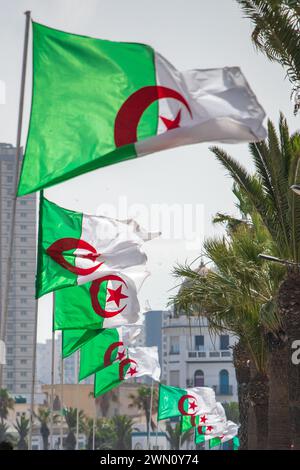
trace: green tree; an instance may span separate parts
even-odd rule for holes
[[[0,422],[0,443],[4,441],[8,441],[10,442],[12,441],[12,437],[10,433],[8,431],[9,427],[6,423],[2,422]]]
[[[111,420],[112,426],[113,426],[116,437],[114,445],[114,449],[119,450],[131,450],[131,435],[133,431],[134,424],[132,418],[125,415],[115,415]]]
[[[49,443],[48,439],[50,433],[49,426],[51,419],[51,410],[48,408],[39,407],[38,412],[39,413],[34,413],[35,416],[39,422],[40,426],[40,431],[43,441],[43,448],[44,450],[48,450]],[[53,423],[56,423],[58,419],[58,415],[53,415]]]
[[[146,423],[147,435],[149,432],[150,424],[153,430],[155,425],[150,415],[151,399],[151,387],[143,385],[137,389],[136,393],[128,395],[132,402],[129,405],[130,408],[135,407],[139,410],[143,411],[146,419]],[[157,409],[158,398],[157,389],[153,387],[153,397],[152,410]]]
[[[14,409],[14,401],[10,396],[7,390],[5,389],[0,389],[0,418],[2,425],[7,418],[9,411]]]
[[[299,100],[300,84],[300,5],[298,0],[237,0],[246,16],[251,19],[254,28],[252,34],[252,39],[255,46],[267,56],[269,60],[279,63],[284,67],[290,80],[295,98],[295,113],[299,109],[300,99]]]
[[[19,439],[17,445],[18,450],[28,450],[28,447],[27,436],[29,432],[29,419],[22,415],[20,419],[17,418],[16,423],[14,426],[18,433],[19,437]]]
[[[76,447],[76,436],[75,436],[77,424],[77,408],[73,408],[71,407],[69,408],[64,410],[65,421],[66,421],[68,428],[68,434],[65,441],[65,448],[68,450],[74,450]],[[84,412],[80,409],[78,413],[79,427],[79,432],[82,432],[84,429]]]
[[[222,403],[223,406],[226,414],[226,418],[231,421],[238,423],[240,422],[239,413],[239,404],[236,402],[226,402]]]
[[[167,422],[166,427],[166,436],[168,441],[170,445],[170,449],[173,450],[179,450],[180,448],[180,444],[183,445],[186,441],[190,439],[191,435],[190,431],[183,433],[181,433],[181,423],[179,422],[172,426],[171,422]]]
[[[285,277],[279,288],[277,302],[280,321],[282,326],[281,335],[275,339],[271,338],[271,347],[276,358],[277,377],[282,379],[282,383],[287,376],[289,403],[289,426],[283,416],[279,421],[278,414],[272,412],[272,426],[273,430],[269,444],[270,448],[289,448],[292,439],[295,449],[300,449],[300,372],[299,367],[291,362],[292,343],[300,338],[300,274],[299,270],[300,254],[300,198],[289,189],[291,185],[299,183],[300,139],[300,134],[290,135],[286,120],[280,115],[278,134],[272,121],[268,121],[268,137],[267,141],[249,144],[250,155],[255,166],[255,174],[249,174],[246,169],[220,148],[212,147],[213,152],[218,160],[240,186],[252,203],[269,233],[272,243],[269,248],[269,254],[288,260],[289,264],[285,264]],[[267,304],[264,313],[268,316],[272,310],[276,309],[275,302]],[[282,408],[286,407],[285,403],[287,396],[283,382],[281,387],[282,401]],[[280,393],[278,388],[275,393]]]

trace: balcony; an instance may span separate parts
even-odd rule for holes
[[[214,389],[216,396],[223,395],[232,396],[233,394],[233,386],[231,385],[225,385],[221,386],[217,385],[213,385],[212,388]]]
[[[205,350],[191,350],[186,352],[186,359],[189,361],[193,361],[197,362],[202,359],[207,360],[216,360],[216,359],[221,361],[224,360],[224,361],[233,359],[232,358],[232,351],[228,349],[229,350],[215,350],[211,351]]]

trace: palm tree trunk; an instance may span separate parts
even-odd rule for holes
[[[249,389],[249,397],[252,404],[255,417],[256,437],[256,449],[260,450],[267,449],[268,431],[268,412],[269,390],[268,378],[267,375],[261,372],[257,372],[250,380]]]
[[[268,445],[268,449],[273,450],[285,450],[290,449],[290,424],[289,411],[288,388],[288,371],[289,349],[285,341],[276,338],[272,335],[269,339],[269,361],[268,365],[269,385],[269,424]]]
[[[280,312],[283,322],[284,327],[288,337],[288,348],[289,352],[288,363],[288,379],[289,401],[290,426],[291,432],[291,442],[296,450],[300,450],[300,368],[298,364],[293,364],[291,356],[293,351],[292,347],[293,342],[300,339],[300,274],[298,269],[290,269],[286,278],[280,286],[278,296],[278,301]]]
[[[248,391],[250,379],[250,375],[249,356],[246,349],[240,340],[233,348],[233,361],[235,369],[236,376],[238,388],[239,415],[240,423],[239,433],[240,445],[240,450],[247,450],[248,446],[248,428],[249,406],[249,402]]]

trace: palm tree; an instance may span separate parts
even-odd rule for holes
[[[17,445],[18,450],[28,450],[27,436],[29,432],[29,419],[22,415],[20,419],[17,418],[16,423],[14,426],[17,431],[19,435],[19,439]]]
[[[299,100],[300,82],[300,8],[299,1],[295,0],[236,0],[249,19],[251,19],[254,27],[252,34],[252,39],[255,46],[267,56],[269,60],[274,61],[282,65],[286,71],[293,88],[293,92],[296,98],[295,113],[299,109],[300,99]]]
[[[49,427],[50,422],[51,418],[51,410],[47,408],[39,407],[38,412],[38,414],[34,413],[40,424],[40,432],[42,436],[43,442],[43,448],[44,450],[48,450],[48,446],[49,444],[48,440],[50,432]],[[57,423],[58,416],[54,414],[53,419],[53,423]]]
[[[0,422],[0,443],[6,441],[11,441],[12,439],[11,433],[10,435],[8,432],[9,426],[5,423],[4,422]]]
[[[206,276],[202,276],[188,267],[178,267],[175,271],[175,275],[187,279],[174,299],[175,303],[193,314],[198,314],[206,317],[211,331],[219,332],[225,329],[239,338],[239,342],[234,351],[234,365],[238,366],[237,375],[239,386],[240,410],[243,435],[247,424],[248,414],[247,403],[249,398],[255,413],[257,433],[257,444],[259,448],[265,448],[267,444],[268,426],[268,355],[265,330],[275,334],[279,328],[279,321],[275,311],[263,311],[262,307],[272,300],[282,274],[282,269],[261,260],[257,257],[270,243],[270,236],[259,219],[257,213],[253,213],[250,221],[243,212],[243,219],[239,220],[219,215],[218,221],[227,219],[227,236],[220,239],[208,239],[204,245],[205,254],[214,264],[217,270],[208,272]],[[245,196],[236,186],[234,191],[240,202],[240,209],[245,211]],[[249,365],[248,360],[253,371],[249,378]],[[242,443],[245,447],[245,436]]]
[[[285,118],[280,114],[278,135],[272,122],[268,121],[268,141],[250,144],[249,149],[256,171],[255,175],[248,174],[247,170],[221,149],[215,146],[211,149],[219,161],[247,195],[260,217],[272,240],[269,250],[270,254],[289,261],[285,266],[285,278],[279,288],[277,303],[282,329],[275,341],[271,342],[271,347],[275,356],[277,350],[277,360],[284,356],[286,360],[281,360],[277,365],[277,375],[282,378],[281,399],[283,406],[286,395],[284,384],[285,377],[288,377],[289,409],[290,427],[285,419],[281,420],[280,435],[278,429],[279,422],[275,426],[274,441],[270,443],[271,448],[275,445],[290,448],[289,430],[291,429],[291,438],[296,449],[300,449],[300,428],[299,424],[300,408],[300,390],[299,367],[291,362],[289,355],[294,341],[300,338],[300,273],[299,269],[300,255],[300,199],[290,189],[290,185],[299,183],[300,177],[300,134],[290,135]],[[267,304],[268,311],[276,308],[275,302]]]
[[[125,415],[115,415],[111,420],[112,425],[114,429],[116,435],[116,439],[114,445],[114,449],[119,450],[131,450],[131,436],[133,429],[134,424],[132,418]]]
[[[146,420],[146,425],[147,435],[149,434],[150,424],[153,430],[155,428],[155,424],[152,420],[152,416],[150,416],[151,396],[151,387],[143,385],[137,389],[136,394],[130,394],[129,397],[131,399],[131,403],[129,405],[130,408],[135,407],[139,410],[145,411],[144,412]],[[153,387],[153,397],[152,410],[155,410],[157,407],[158,398],[157,389]]]
[[[73,408],[71,407],[69,408],[64,410],[65,421],[66,421],[68,428],[69,431],[65,441],[65,448],[68,450],[75,450],[76,446],[76,439],[75,435],[77,424],[77,408]],[[81,432],[84,428],[84,412],[80,409],[78,413],[79,427],[79,431]]]
[[[184,432],[186,433],[181,433],[181,423],[179,422],[174,425],[176,426],[174,426],[169,422],[167,422],[166,427],[166,436],[168,441],[170,445],[171,450],[179,450],[181,443],[181,446],[185,442],[190,439],[191,433],[190,431]]]
[[[2,425],[4,422],[5,419],[6,421],[8,414],[9,410],[13,410],[14,408],[14,401],[10,396],[6,389],[0,389],[0,418]]]

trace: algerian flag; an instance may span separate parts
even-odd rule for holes
[[[18,194],[20,196],[50,186],[94,169],[172,147],[206,141],[232,142],[259,141],[267,136],[262,124],[265,114],[239,67],[228,67],[216,69],[197,69],[180,72],[149,46],[141,44],[101,40],[63,32],[33,22],[33,93],[30,123]]]
[[[77,329],[73,330],[66,330],[62,331],[62,357],[65,358],[71,355],[79,349],[86,343],[103,331],[102,329],[94,330],[82,330]]]
[[[226,418],[226,414],[224,408],[220,402],[216,402],[214,407],[207,413],[202,413],[200,409],[198,412],[200,414],[187,415],[183,415],[181,419],[181,432],[183,433],[197,426],[208,426],[217,423],[221,422],[225,423],[227,419]]]
[[[82,380],[116,361],[120,362],[127,357],[127,347],[134,345],[138,336],[141,332],[141,327],[137,327],[129,326],[130,327],[112,328],[104,329],[89,341],[82,346],[80,352],[80,363],[79,380]]]
[[[200,413],[210,412],[214,408],[216,403],[214,389],[207,387],[197,387],[186,389],[159,384],[158,414],[158,420],[161,420],[178,416],[195,416]]]
[[[101,277],[103,282],[110,279],[105,279],[105,275],[109,274],[111,280],[115,279],[112,272],[138,265],[146,264],[147,256],[142,250],[143,241],[149,240],[158,234],[150,234],[142,230],[134,220],[121,221],[101,216],[91,216],[65,209],[60,207],[46,199],[41,195],[40,208],[38,250],[38,263],[36,281],[36,296],[40,297],[49,292],[66,287],[84,284]]]
[[[230,421],[216,423],[212,425],[202,426],[197,426],[195,429],[195,445],[205,441],[215,439],[211,442],[210,447],[216,446],[234,438],[238,432],[238,425]]]
[[[160,378],[161,370],[159,362],[158,351],[157,347],[139,347],[133,348],[129,347],[127,351],[127,357],[119,361],[115,362],[96,373],[94,383],[94,396],[97,397],[120,385],[123,381],[131,378],[135,378],[147,375],[151,377],[158,382]]]
[[[72,287],[56,291],[55,296],[54,330],[77,329],[85,329],[116,328],[122,326],[139,323],[141,318],[140,313],[140,306],[137,295],[145,279],[149,273],[143,269],[139,270],[135,267],[120,272],[116,271],[108,272],[103,276],[92,282],[76,287]]]

